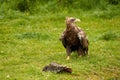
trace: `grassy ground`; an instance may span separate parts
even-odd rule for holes
[[[66,11],[64,11],[61,13],[57,13],[53,14],[49,13],[42,15],[41,14],[31,15],[27,13],[23,13],[15,12],[11,13],[6,16],[0,16],[0,80],[119,80],[120,78],[120,51],[119,53],[120,47],[120,16],[114,16],[116,17],[110,16],[104,17],[106,16],[101,13],[100,12],[100,17],[99,19],[99,14],[95,12],[77,12],[77,9],[76,12],[70,13]],[[78,57],[76,53],[72,53],[71,58],[69,61],[65,60],[66,56],[66,52],[61,43],[58,39],[65,28],[65,24],[64,21],[66,16],[71,16],[76,17],[81,19],[81,23],[76,23],[87,33],[90,44],[89,47],[89,55],[86,57]],[[48,72],[42,72],[43,67],[52,62],[56,62],[60,64],[65,65],[72,68],[74,73],[70,74],[64,73],[63,74],[59,74]],[[80,13],[82,14],[77,14]]]

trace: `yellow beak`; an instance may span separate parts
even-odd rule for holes
[[[81,22],[81,20],[80,19],[76,19],[75,22]]]

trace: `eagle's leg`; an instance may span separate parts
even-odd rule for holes
[[[78,56],[82,56],[86,53],[85,52],[80,46],[77,51],[78,55]]]
[[[89,54],[88,53],[88,46],[85,51],[85,55]]]
[[[67,46],[66,49],[67,56],[66,60],[69,60],[70,59],[71,51],[70,47]]]

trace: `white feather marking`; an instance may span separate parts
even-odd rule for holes
[[[78,37],[81,41],[82,40],[82,36],[83,37],[79,31],[78,36]]]

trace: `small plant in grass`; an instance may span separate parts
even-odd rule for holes
[[[109,41],[110,40],[115,40],[119,38],[120,37],[118,33],[116,32],[108,31],[104,33],[99,37],[99,38],[103,40]]]

